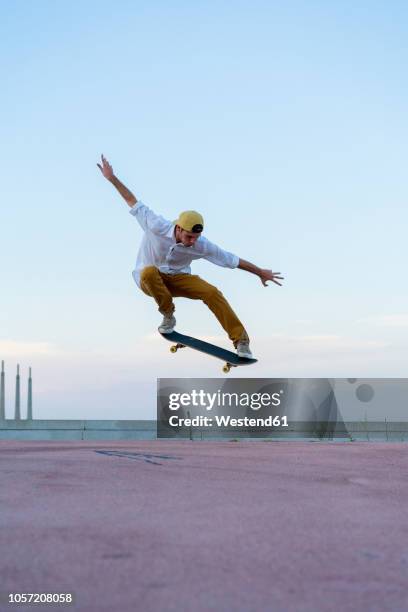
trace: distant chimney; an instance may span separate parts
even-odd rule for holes
[[[16,385],[15,398],[15,420],[21,420],[20,407],[20,382],[19,365],[17,365]]]
[[[4,365],[4,361],[2,361],[1,377],[0,382],[0,420],[5,420],[5,380]]]
[[[27,420],[32,420],[32,383],[31,372],[31,368],[30,366],[29,371],[28,387],[27,406]]]

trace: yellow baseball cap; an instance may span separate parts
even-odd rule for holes
[[[179,214],[178,219],[174,221],[175,224],[180,226],[184,230],[195,233],[201,233],[203,230],[204,223],[202,215],[195,211],[185,211]]]

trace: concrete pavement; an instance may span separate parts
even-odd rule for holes
[[[74,606],[1,604],[1,610],[79,610],[89,612],[181,612],[336,611],[404,611],[408,609],[407,445],[403,443],[325,442],[257,442],[125,441],[20,442],[0,441],[0,517],[1,523],[0,592],[75,593]]]

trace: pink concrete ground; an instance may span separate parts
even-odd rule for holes
[[[14,606],[1,604],[1,610],[70,610],[122,612],[151,612],[366,611],[408,611],[408,482],[407,473],[408,445],[402,443],[234,442],[150,441],[124,442],[0,442],[0,519],[1,523],[0,592],[73,592],[77,600],[75,606]]]

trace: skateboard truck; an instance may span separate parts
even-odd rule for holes
[[[185,345],[178,343],[176,344],[171,346],[170,348],[170,352],[175,353],[176,353],[178,349],[187,347]]]

